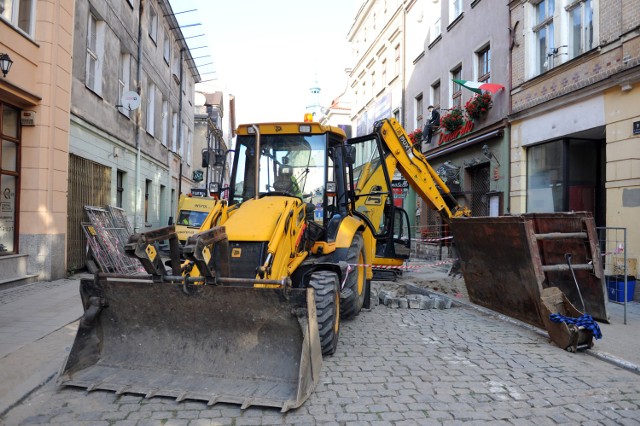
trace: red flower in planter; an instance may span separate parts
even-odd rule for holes
[[[491,94],[487,92],[480,95],[476,95],[467,101],[464,108],[467,114],[471,119],[476,120],[483,118],[487,114],[489,110],[492,106],[492,101]]]
[[[440,126],[447,130],[449,133],[453,132],[462,126],[464,122],[464,116],[462,110],[459,108],[453,108],[446,114],[441,117]]]

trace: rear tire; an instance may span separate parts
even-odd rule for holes
[[[339,279],[336,273],[328,271],[316,271],[311,276],[309,284],[314,290],[317,320],[321,346],[323,355],[332,355],[336,349],[339,335],[340,319],[339,305],[340,301],[339,294]]]
[[[364,248],[364,241],[361,231],[355,234],[347,253],[346,261],[350,267],[342,292],[343,296],[340,307],[342,318],[347,319],[352,318],[358,315],[363,307],[367,283],[366,274],[366,258]]]

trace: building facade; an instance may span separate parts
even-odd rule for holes
[[[176,210],[179,193],[187,193],[193,185],[193,173],[200,160],[193,157],[194,109],[195,84],[201,79],[168,0],[77,0],[75,11],[69,152],[69,241],[67,253],[68,269],[84,268],[85,237],[81,225],[85,218],[84,205],[115,206],[124,210],[135,232],[167,225]]]
[[[407,38],[413,42],[407,44],[406,125],[407,131],[424,130],[429,118],[428,105],[440,114],[440,125],[433,132],[430,142],[422,141],[421,150],[454,194],[459,204],[468,206],[473,216],[496,216],[508,211],[508,160],[509,134],[507,120],[509,101],[509,65],[508,9],[486,1],[463,1],[441,0],[406,2],[406,24]],[[421,225],[439,225],[442,219],[423,203],[420,210],[425,213],[421,217]],[[476,84],[495,84],[497,88],[479,94],[458,82],[467,81]],[[474,110],[474,101],[478,106]]]
[[[6,0],[0,4],[0,54],[7,54],[13,63],[8,73],[0,78],[0,130],[1,134],[0,159],[0,282],[17,278],[49,280],[66,276],[65,251],[67,224],[67,197],[69,119],[74,21],[74,0],[46,0],[34,1]]]
[[[197,160],[194,166],[203,179],[193,184],[206,196],[211,196],[213,188],[210,184],[223,184],[229,167],[227,155],[229,147],[222,131],[225,113],[224,102],[224,94],[220,90],[212,93],[196,92],[195,136],[194,141],[194,156]],[[220,185],[214,193],[222,187]]]
[[[637,0],[588,0],[544,0],[540,1],[513,1],[509,3],[512,52],[511,151],[511,204],[513,212],[592,211],[597,226],[627,228],[627,256],[637,261],[640,250],[640,230],[635,226],[640,209],[640,10]]]
[[[353,49],[355,65],[351,74],[350,95],[353,100],[352,123],[358,135],[369,132],[374,121],[395,116],[409,134],[420,134],[428,120],[428,105],[433,106],[443,117],[456,109],[461,115],[460,125],[454,129],[436,128],[429,143],[417,141],[418,146],[454,193],[459,203],[468,206],[475,215],[499,215],[509,210],[508,179],[509,130],[507,120],[509,109],[509,13],[506,7],[497,9],[489,1],[419,0],[391,1],[369,0],[363,2],[348,37]],[[395,203],[404,207],[416,224],[437,225],[441,219],[399,181]],[[465,107],[476,94],[452,80],[493,83],[504,88],[491,94],[490,106],[473,118],[467,114]],[[394,180],[403,180],[397,175]]]

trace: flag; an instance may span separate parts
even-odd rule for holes
[[[487,91],[493,94],[502,89],[504,89],[504,86],[498,84],[490,83],[486,83],[471,81],[453,79],[452,81],[470,90],[479,94],[483,91]]]

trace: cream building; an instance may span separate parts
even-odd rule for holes
[[[555,0],[529,1],[520,0],[510,2],[512,40],[511,163],[511,212],[592,211],[598,227],[626,228],[627,235],[626,256],[632,260],[630,274],[635,276],[637,260],[640,253],[640,229],[637,225],[640,207],[640,9],[637,0]]]
[[[71,0],[42,0],[36,1],[6,0],[0,4],[0,54],[7,54],[14,63],[6,76],[0,75],[0,126],[2,143],[0,150],[0,282],[59,279],[66,276],[67,189],[68,166],[69,118],[75,1]]]

